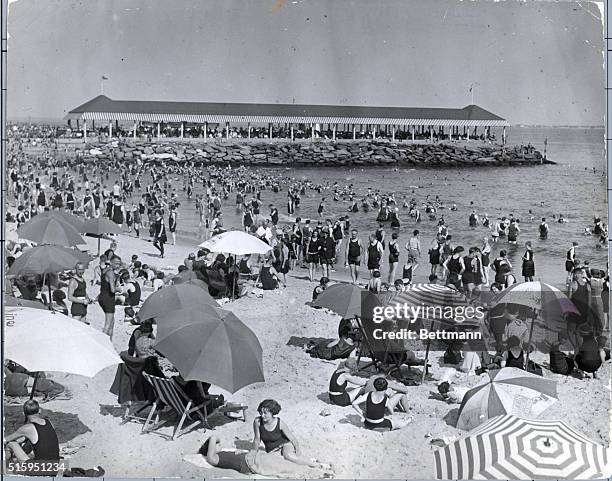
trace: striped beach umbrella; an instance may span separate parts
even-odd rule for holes
[[[434,321],[449,326],[457,326],[458,324],[475,325],[479,325],[470,319],[466,319],[456,316],[456,312],[455,308],[463,308],[464,309],[470,305],[466,297],[456,289],[443,285],[427,283],[420,283],[407,286],[406,290],[398,293],[391,298],[388,303],[390,305],[398,304],[417,307],[421,307],[420,313],[415,319],[415,321]]]
[[[518,283],[513,285],[503,291],[493,299],[492,305],[497,306],[501,304],[511,304],[524,307],[532,310],[530,326],[529,342],[541,346],[547,345],[547,341],[553,341],[557,339],[558,332],[565,332],[567,328],[566,316],[569,314],[580,315],[580,311],[563,291],[553,286],[539,281]],[[528,362],[529,353],[526,358]]]
[[[539,316],[545,319],[555,320],[562,319],[564,314],[572,312],[578,314],[580,313],[564,292],[553,286],[539,281],[529,282],[517,283],[504,290],[493,299],[492,305],[505,304],[514,304],[530,308],[536,310]]]
[[[539,421],[525,420],[509,415],[503,415],[492,419],[463,438],[434,452],[436,478],[458,480],[473,479],[598,479],[606,477],[609,469],[607,452],[604,446],[598,444],[584,436],[562,421]]]
[[[487,379],[467,392],[460,407],[457,428],[465,430],[473,429],[489,419],[500,415],[511,414],[528,418],[535,418],[557,401],[557,387],[556,382],[517,368],[507,367],[500,370],[487,371]]]

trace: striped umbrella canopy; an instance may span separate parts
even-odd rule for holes
[[[86,244],[86,241],[82,238],[77,229],[65,221],[54,217],[42,217],[38,215],[22,225],[17,231],[20,238],[28,239],[39,244],[49,244],[72,247],[78,245]]]
[[[455,314],[459,311],[454,308],[466,308],[470,305],[466,297],[459,291],[450,287],[437,284],[421,283],[409,285],[406,291],[397,293],[389,300],[388,304],[393,305],[397,304],[411,306],[422,309],[415,313],[414,322],[421,321],[433,321],[441,323],[448,326],[457,326],[463,324],[473,326],[477,326],[480,324],[470,319],[464,319]]]
[[[465,430],[473,429],[487,420],[500,415],[509,414],[531,418],[536,417],[557,401],[557,386],[555,381],[538,376],[517,368],[507,367],[500,370],[487,371],[487,379],[467,392],[460,407],[457,428]]]
[[[606,477],[609,473],[607,448],[589,439],[562,421],[539,421],[526,420],[510,415],[495,417],[463,438],[434,452],[436,478],[458,480],[485,479],[598,479]]]
[[[564,292],[554,286],[538,281],[533,281],[514,284],[501,292],[493,299],[492,304],[497,305],[501,303],[510,304],[514,304],[527,307],[536,310],[541,318],[559,319],[563,318],[563,315],[571,312],[578,314],[580,313]]]
[[[545,341],[556,340],[558,332],[567,331],[567,323],[566,318],[567,314],[580,315],[580,312],[566,294],[554,286],[538,281],[514,284],[497,295],[492,301],[493,306],[504,304],[512,304],[525,307],[533,310],[530,331],[530,341],[542,348],[547,345]]]

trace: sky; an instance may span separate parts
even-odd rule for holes
[[[603,27],[598,6],[589,2],[400,0],[50,0],[16,0],[10,4],[8,23],[8,114],[10,118],[57,118],[101,93],[101,76],[106,76],[103,93],[113,99],[218,102],[243,102],[461,108],[471,103],[470,85],[474,85],[474,103],[516,124],[541,125],[604,125]]]

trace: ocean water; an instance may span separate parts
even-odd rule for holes
[[[525,241],[532,240],[536,264],[536,278],[556,284],[564,284],[564,256],[574,240],[580,242],[576,258],[589,260],[591,265],[606,269],[607,250],[596,248],[598,237],[583,235],[584,228],[593,225],[593,216],[600,216],[607,224],[604,129],[510,128],[508,134],[508,144],[531,144],[542,153],[547,139],[547,157],[558,164],[527,167],[440,168],[436,169],[395,167],[332,168],[328,167],[282,168],[265,168],[268,173],[296,179],[308,179],[316,183],[353,184],[358,198],[370,188],[384,192],[395,192],[397,200],[414,197],[420,205],[429,194],[433,200],[437,194],[447,206],[457,203],[458,211],[442,211],[455,245],[480,246],[489,229],[481,227],[473,229],[468,226],[468,217],[471,211],[470,201],[480,215],[486,213],[491,220],[511,214],[520,219],[521,232],[518,245],[511,246],[503,240],[493,246],[492,258],[502,249],[506,249],[515,268],[514,273],[520,281],[520,267]],[[320,194],[308,189],[295,216],[317,219],[316,209],[322,196],[327,197],[324,217],[333,219],[348,213],[349,202],[334,202],[331,189]],[[416,227],[420,230],[424,251],[436,234],[437,222],[429,220],[423,211],[422,221],[417,225],[400,203],[400,244],[405,244]],[[179,229],[195,240],[200,238],[194,204],[183,197]],[[376,209],[350,214],[351,224],[357,227],[363,240],[377,228]],[[268,214],[268,204],[274,203],[282,213],[286,213],[286,190],[277,193],[267,190],[262,192],[262,214]],[[223,205],[225,228],[240,228],[241,216],[235,213],[233,193]],[[547,241],[539,241],[538,228],[540,217],[546,217],[551,229]],[[418,281],[430,273],[427,258],[423,256]],[[559,224],[553,220],[552,215],[563,214],[569,223]],[[530,223],[528,213],[531,208],[535,219]],[[195,193],[202,192],[202,185],[196,185]],[[383,277],[387,267],[383,263]]]

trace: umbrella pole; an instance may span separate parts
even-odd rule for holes
[[[97,248],[97,255],[99,258],[100,254],[100,245],[101,239],[102,238],[98,237]]]
[[[430,349],[431,344],[431,340],[432,339],[428,338],[425,357],[422,376],[421,380],[421,384],[423,384],[425,380],[425,377],[427,373],[427,368]],[[430,326],[430,332],[433,331],[433,326],[434,328],[435,321],[432,320]]]
[[[535,322],[537,315],[537,310],[533,308],[532,313],[532,321],[531,323],[529,337],[527,350],[525,358],[525,365],[524,369],[527,371],[529,364],[529,358],[531,347],[532,339],[534,328]]]
[[[39,375],[39,372],[36,372],[33,383],[31,392],[30,399],[31,400],[33,399],[35,390],[37,383]]]

